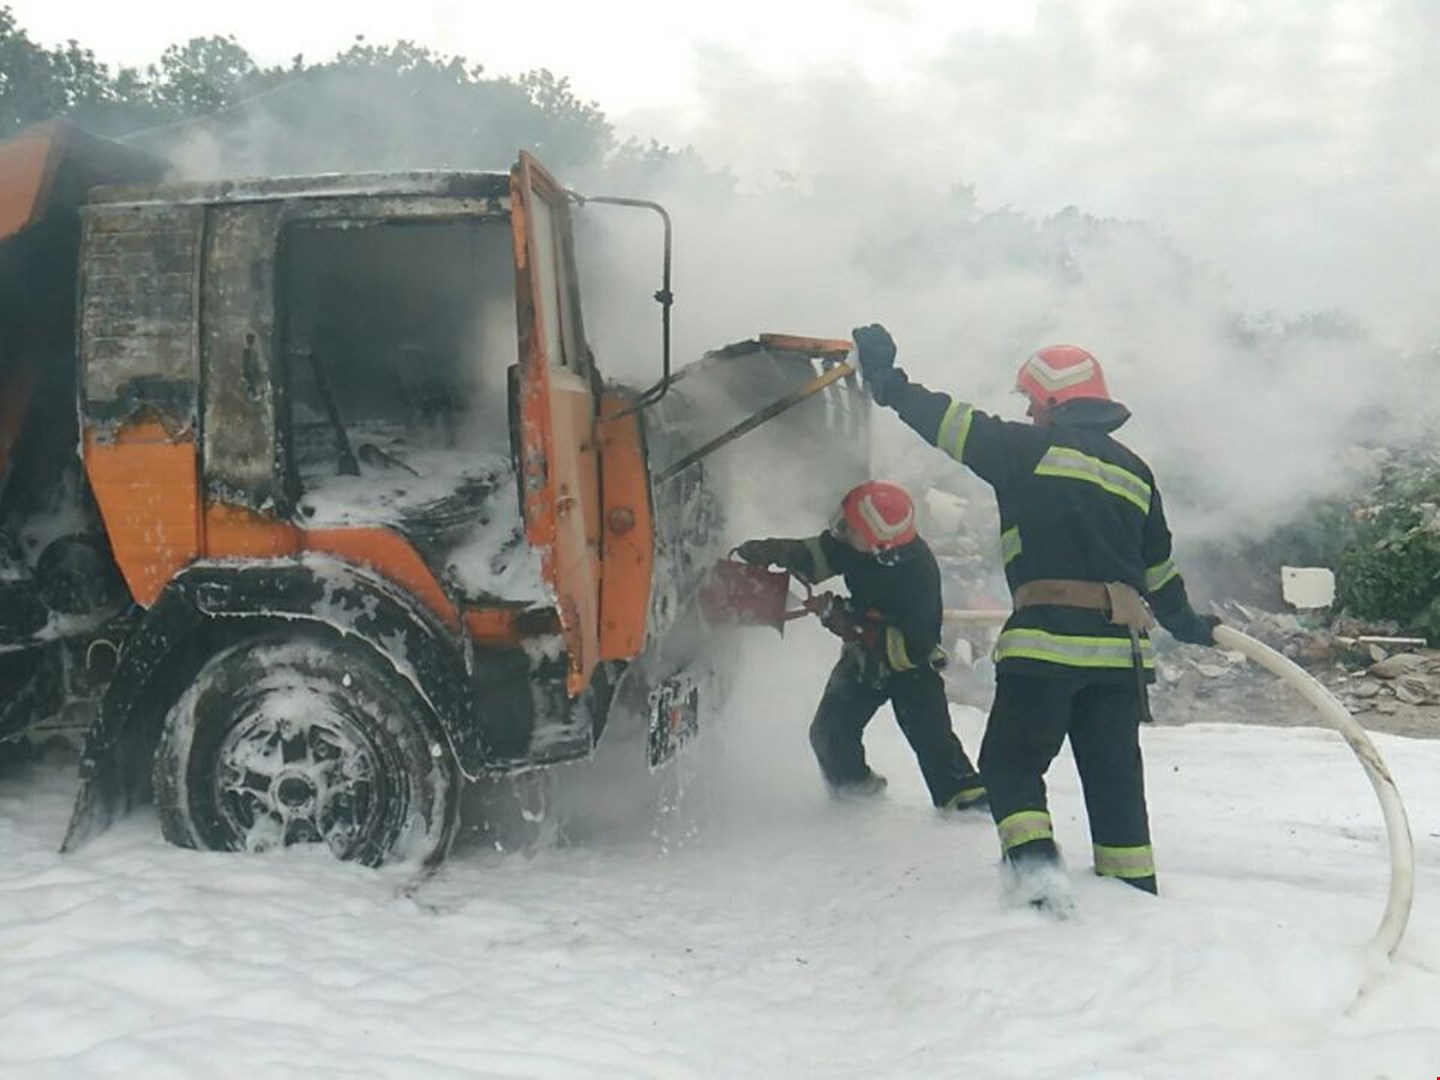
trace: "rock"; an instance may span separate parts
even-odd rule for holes
[[[1409,685],[1401,681],[1397,681],[1395,688],[1395,694],[1396,700],[1403,704],[1412,705],[1421,704],[1427,699],[1422,692],[1418,692]]]
[[[1372,665],[1369,669],[1370,674],[1385,679],[1394,679],[1400,676],[1417,670],[1427,665],[1427,659],[1419,654],[1411,653],[1401,653],[1380,661]]]
[[[1349,688],[1349,693],[1354,697],[1360,699],[1367,699],[1375,697],[1379,693],[1380,689],[1379,685],[1372,681],[1366,680],[1362,680]]]
[[[1412,674],[1406,674],[1397,678],[1394,683],[1395,695],[1398,700],[1406,704],[1417,705],[1434,703],[1440,700],[1440,683],[1435,678]]]

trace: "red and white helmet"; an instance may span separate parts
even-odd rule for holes
[[[1087,351],[1072,345],[1054,345],[1039,349],[1022,364],[1017,376],[1016,389],[1026,395],[1035,406],[1044,409],[1079,399],[1111,400],[1099,361]]]
[[[839,540],[865,554],[876,555],[901,547],[917,538],[914,505],[908,493],[898,485],[883,481],[868,481],[853,488],[844,496],[830,524],[830,531]]]

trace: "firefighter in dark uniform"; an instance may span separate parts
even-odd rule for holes
[[[939,569],[930,548],[917,533],[913,503],[903,488],[878,480],[859,485],[846,494],[827,531],[807,539],[757,539],[741,544],[736,553],[748,563],[780,566],[812,585],[842,574],[850,597],[829,599],[820,621],[845,642],[808,733],[825,782],[834,795],[875,795],[883,791],[887,781],[867,765],[862,739],[864,729],[879,707],[889,700],[902,731],[915,754],[934,806],[953,811],[984,806],[986,790],[952,727],[943,682],[938,671],[945,661],[940,645],[942,609]]]
[[[885,328],[876,324],[854,331],[861,368],[877,404],[887,405],[923,437],[994,487],[1000,515],[1001,551],[1015,608],[995,644],[996,691],[979,760],[1005,860],[1008,884],[1017,898],[1062,916],[1072,904],[1048,809],[1044,775],[1068,734],[1083,787],[1096,871],[1154,894],[1157,882],[1146,809],[1138,725],[1148,718],[1147,685],[1155,680],[1148,631],[1156,620],[1183,642],[1212,646],[1218,619],[1195,612],[1171,555],[1171,538],[1152,471],[1142,459],[1111,436],[1131,414],[1109,396],[1098,361],[1085,350],[1065,345],[1042,348],[1021,365],[1016,388],[1028,397],[1031,424],[1002,420],[911,381],[895,364],[896,346]]]

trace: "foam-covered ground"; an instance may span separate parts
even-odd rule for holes
[[[888,714],[878,716],[869,739],[874,764],[892,780],[887,798],[872,805],[832,805],[819,790],[804,733],[830,647],[804,627],[784,642],[752,640],[754,664],[728,722],[665,787],[667,813],[608,804],[579,843],[545,845],[528,856],[462,849],[438,877],[410,892],[402,870],[367,871],[306,850],[253,858],[167,848],[149,814],[140,813],[69,857],[55,854],[74,786],[73,769],[43,766],[0,779],[0,1075],[10,1077],[911,1077],[1411,1077],[1440,1075],[1440,742],[1376,737],[1408,803],[1419,875],[1411,930],[1393,962],[1365,949],[1382,910],[1388,874],[1382,822],[1365,777],[1340,739],[1325,731],[1214,724],[1148,729],[1145,740],[1162,899],[1088,876],[1088,845],[1072,763],[1063,757],[1052,772],[1052,804],[1077,884],[1078,918],[1058,924],[1001,904],[993,828],[983,816],[943,821],[928,808],[916,769]],[[980,714],[956,709],[957,729],[978,747]]]

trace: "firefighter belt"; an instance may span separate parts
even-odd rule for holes
[[[1125,627],[1129,633],[1132,649],[1132,661],[1135,668],[1143,721],[1149,722],[1153,719],[1149,711],[1139,635],[1156,626],[1156,619],[1143,598],[1136,589],[1122,582],[1103,583],[1069,579],[1037,579],[1018,586],[1014,593],[1015,609],[1048,605],[1083,608],[1103,612],[1112,624]]]

